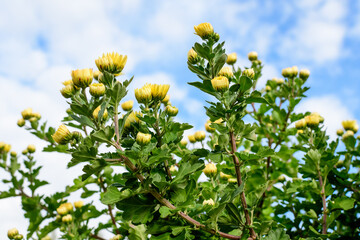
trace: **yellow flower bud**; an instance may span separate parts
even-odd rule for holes
[[[24,119],[26,120],[31,118],[32,116],[32,108],[28,108],[24,110],[21,112],[21,114],[23,118]]]
[[[346,120],[342,122],[342,124],[345,130],[350,130],[354,132],[355,134],[358,130],[358,128],[359,128],[357,123],[356,120]]]
[[[1,140],[0,145],[0,151],[4,149],[3,148],[5,147],[5,142],[2,142]]]
[[[20,127],[23,127],[25,124],[25,120],[22,118],[17,121],[17,125]]]
[[[98,80],[99,79],[99,75],[102,73],[98,70],[94,70],[96,71],[93,71],[93,75],[94,79]]]
[[[254,69],[250,68],[251,69],[246,69],[243,71],[243,75],[244,75],[250,78],[254,78],[255,74]]]
[[[77,87],[81,88],[85,88],[89,86],[92,82],[93,78],[93,70],[89,68],[85,68],[87,69],[81,69],[73,70],[71,73],[73,84]]]
[[[26,149],[22,151],[23,156],[24,155],[28,154],[28,150]]]
[[[298,131],[297,129],[297,134],[303,134],[304,132],[304,130],[300,129]]]
[[[192,64],[195,64],[200,60],[197,53],[196,52],[193,48],[191,48],[188,53],[187,56],[188,61]]]
[[[291,77],[292,75],[292,68],[289,67],[287,68],[282,69],[282,76],[288,78],[286,77]]]
[[[62,124],[58,129],[52,136],[53,139],[56,143],[61,144],[65,144],[71,139],[69,139],[71,135],[70,131],[68,130],[66,126]]]
[[[84,204],[84,202],[80,200],[75,202],[74,201],[74,205],[76,209],[81,208]]]
[[[237,59],[237,54],[235,53],[230,53],[232,54],[228,54],[227,57],[226,63],[230,65],[232,65],[236,63]]]
[[[232,70],[231,67],[222,67],[218,74],[219,76],[223,76],[229,78],[233,77],[234,75]]]
[[[345,132],[341,129],[338,129],[336,132],[336,133],[338,136],[342,136],[344,133]]]
[[[164,99],[162,101],[163,104],[167,105],[168,104],[170,99],[170,95],[166,95]]]
[[[127,101],[121,104],[122,109],[125,111],[130,111],[133,107],[133,100],[128,100],[130,101]]]
[[[265,91],[268,92],[272,90],[270,86],[267,85],[265,88]]]
[[[60,90],[60,94],[61,93],[63,97],[67,98],[71,98],[75,93],[75,90],[74,85],[70,84],[66,85]]]
[[[310,114],[319,118],[319,123],[323,123],[324,122],[324,118],[318,113],[317,112],[314,112]]]
[[[73,206],[72,203],[68,202],[66,203],[61,204],[65,207],[66,207],[67,211],[69,212],[73,210]]]
[[[310,75],[310,71],[307,69],[301,69],[299,75],[301,79],[306,80],[307,80]]]
[[[291,67],[291,69],[292,77],[296,77],[298,73],[298,67],[296,66],[295,66]]]
[[[304,118],[300,120],[295,123],[295,127],[298,129],[302,129],[306,128],[306,124],[307,124],[306,120]]]
[[[285,181],[285,177],[286,176],[282,175],[278,177],[278,181],[280,182],[284,182]]]
[[[102,83],[92,83],[89,87],[89,91],[91,95],[95,97],[99,97],[105,94],[105,85]]]
[[[140,121],[138,117],[137,116],[137,115],[141,115],[142,117],[142,113],[140,112],[131,112],[127,118],[126,119],[124,124],[124,128],[129,128],[131,125],[131,123],[135,123]]]
[[[158,100],[162,101],[165,98],[168,91],[170,87],[170,85],[168,84],[151,84],[151,91],[152,99],[154,100]]]
[[[229,178],[228,181],[230,183],[237,183],[237,179],[235,178]]]
[[[226,91],[229,87],[229,83],[228,78],[221,76],[220,77],[216,77],[211,80],[212,87],[217,91],[220,92]]]
[[[188,138],[190,142],[191,143],[195,143],[196,141],[195,136],[193,135],[189,135]]]
[[[150,84],[145,84],[142,88],[136,89],[135,90],[135,96],[138,102],[139,103],[143,103],[145,104],[151,101],[152,95],[152,89]]]
[[[10,155],[12,156],[10,157],[16,157],[17,155],[18,154],[14,151],[11,151]]]
[[[33,122],[37,122],[39,120],[35,117],[32,117],[28,120],[32,123]]]
[[[203,205],[207,205],[214,206],[215,204],[213,200],[213,199],[210,198],[209,200],[205,200],[203,201]]]
[[[226,174],[222,172],[220,172],[220,178],[224,179],[228,179],[232,177],[231,175]]]
[[[61,215],[64,215],[68,213],[68,209],[62,204],[57,208],[57,213]]]
[[[11,149],[11,145],[9,144],[5,144],[3,149],[5,153],[11,152],[10,151]]]
[[[307,126],[311,128],[315,128],[318,127],[320,120],[318,116],[314,115],[309,115],[305,117],[305,119]]]
[[[35,145],[31,144],[27,146],[27,149],[29,153],[33,153],[37,150],[36,149]]]
[[[95,61],[96,64],[99,70],[102,72],[106,71],[115,75],[119,75],[123,69],[127,61],[127,56],[125,55],[119,55],[118,53],[112,52],[113,53],[108,53],[104,54],[96,60]]]
[[[216,164],[210,163],[208,164],[207,164],[203,170],[204,174],[208,177],[212,177],[216,175],[217,171],[217,169],[215,165]]]
[[[100,105],[93,111],[93,115],[94,119],[98,119],[98,115],[101,109],[101,105]],[[105,109],[102,116],[102,119],[107,119],[108,115],[108,113],[106,109]]]
[[[196,141],[203,141],[205,139],[206,135],[207,134],[203,131],[196,131],[194,135]]]
[[[16,240],[22,240],[24,238],[22,234],[18,234],[14,236],[13,239]]]
[[[138,132],[136,137],[136,141],[139,145],[143,146],[148,144],[151,140],[151,134],[141,133],[143,132]]]
[[[212,123],[209,119],[205,124],[205,130],[210,133],[214,132],[215,130],[215,128],[210,127],[211,122]]]
[[[273,78],[272,81],[279,85],[284,83],[284,79],[282,78]]]
[[[342,136],[343,140],[347,139],[349,137],[353,137],[354,136],[354,132],[350,130],[347,130]]]
[[[206,39],[210,37],[214,32],[213,26],[209,23],[202,23],[194,27],[195,33],[195,34],[199,36],[203,39]]]
[[[176,116],[178,113],[178,108],[175,107],[170,105],[167,105],[165,109],[166,113],[170,116]]]
[[[257,52],[253,51],[248,54],[248,58],[250,61],[254,61],[257,60],[258,56]]]
[[[72,216],[70,214],[66,214],[68,215],[62,217],[62,222],[67,223],[71,222],[72,220]]]
[[[16,228],[11,228],[13,229],[8,230],[7,235],[10,239],[13,239],[17,234],[18,236],[19,232]]]
[[[188,143],[189,142],[185,139],[183,139],[180,141],[180,145],[184,147],[186,147],[186,146]]]

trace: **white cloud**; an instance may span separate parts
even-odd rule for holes
[[[341,100],[341,99],[334,95],[326,95],[318,97],[310,97],[304,100],[299,105],[296,109],[296,112],[307,112],[305,111],[313,112],[317,112],[325,118],[324,124],[327,129],[327,133],[332,139],[336,139],[336,130],[341,128],[341,121],[349,119],[353,119],[353,115],[347,107]]]

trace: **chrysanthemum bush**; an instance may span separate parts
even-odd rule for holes
[[[127,91],[129,84],[137,85],[136,79],[125,80],[121,75],[128,57],[113,53],[105,54],[94,61],[99,70],[86,69],[74,70],[71,74],[72,79],[64,82],[64,86],[60,91],[69,105],[62,124],[56,128],[46,126],[40,115],[29,109],[24,110],[17,124],[48,143],[43,151],[70,154],[72,158],[67,167],[83,164],[83,173],[61,192],[50,195],[38,194],[37,189],[49,183],[38,178],[41,167],[36,162],[35,146],[29,145],[22,155],[10,151],[11,145],[0,143],[3,188],[9,186],[0,193],[0,198],[11,198],[20,197],[25,218],[29,220],[27,232],[19,233],[15,226],[7,234],[10,239],[50,239],[47,235],[57,229],[61,239],[104,239],[101,234],[103,229],[113,234],[112,239],[144,240],[189,239],[360,239],[360,193],[359,162],[360,150],[359,139],[354,136],[358,129],[356,121],[344,121],[336,140],[330,141],[323,124],[327,121],[317,113],[297,113],[293,110],[305,96],[307,79],[311,73],[307,70],[298,70],[296,66],[282,69],[283,78],[268,79],[265,89],[258,91],[256,87],[263,66],[256,52],[249,53],[249,67],[240,68],[236,64],[237,58],[236,53],[227,54],[223,42],[219,43],[220,37],[208,22],[195,26],[195,32],[201,38],[188,53],[188,67],[199,79],[188,84],[208,94],[211,101],[204,103],[208,121],[204,122],[206,131],[197,131],[194,135],[184,136],[184,131],[192,128],[191,124],[175,122],[174,118],[180,109],[170,104],[171,98],[167,93],[171,86],[154,82],[136,88],[135,93]],[[134,96],[139,105],[139,109],[133,109],[133,101],[122,101],[127,94]],[[75,192],[80,192],[81,200],[71,203],[67,199]],[[88,200],[90,196],[101,199],[103,206],[95,206]],[[105,215],[109,220],[100,223],[98,218]],[[113,170],[120,167],[127,169],[122,173]],[[97,227],[90,227],[89,223],[95,223]],[[6,233],[2,233],[1,239],[5,239]]]

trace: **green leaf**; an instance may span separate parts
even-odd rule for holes
[[[112,106],[117,106],[120,102],[122,98],[126,96],[127,92],[125,87],[119,82],[117,80],[114,85],[112,89],[109,89],[109,93],[111,97],[111,101],[110,102]]]
[[[240,79],[240,90],[241,92],[245,92],[251,88],[253,84],[251,79],[249,77],[245,76],[241,76]]]
[[[270,231],[267,237],[264,238],[264,240],[290,240],[289,234],[288,236],[285,231],[284,230],[284,229],[279,228],[275,230],[276,231],[272,230]]]
[[[178,172],[175,178],[173,179],[172,184],[177,183],[181,181],[187,176],[197,171],[202,168],[203,168],[204,164],[202,163],[196,163],[192,165],[190,163],[186,162],[181,164]]]
[[[70,115],[73,119],[81,124],[88,126],[94,129],[96,128],[95,124],[91,121],[89,117],[83,115],[79,116],[81,117],[71,114]]]
[[[165,206],[161,206],[163,207],[160,207],[159,211],[161,215],[161,218],[165,218],[171,214],[172,214],[171,211],[171,209]]]
[[[114,135],[114,129],[112,127],[108,126],[104,129],[102,129],[98,131],[91,134],[91,138],[94,140],[101,142],[108,143],[108,144],[112,144],[111,138],[112,139]]]
[[[116,205],[118,209],[123,211],[123,215],[122,216],[124,220],[130,220],[134,223],[145,223],[152,220],[154,216],[153,213],[155,207],[158,203],[154,201],[153,202],[153,197],[150,195],[142,196],[144,195],[135,195],[135,196],[128,198],[122,200],[116,203]]]
[[[336,209],[340,208],[346,211],[347,210],[352,209],[356,200],[351,198],[343,197],[335,199],[335,202],[333,206],[332,205],[332,209]]]
[[[129,237],[128,235],[129,240],[147,240],[146,226],[143,224],[141,224],[129,229]]]
[[[213,67],[213,69],[212,73],[213,77],[217,76],[217,75],[220,70],[224,65],[226,61],[227,57],[227,55],[225,54],[223,54],[218,57],[219,58],[214,58],[215,64]]]
[[[111,186],[109,187],[108,187],[106,192],[103,195],[101,199],[101,201],[102,203],[107,205],[108,204],[113,204],[120,200],[122,194],[121,193],[116,187]]]

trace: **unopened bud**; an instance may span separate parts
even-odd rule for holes
[[[19,232],[16,228],[11,228],[13,229],[8,230],[7,235],[10,239],[13,239],[17,234],[18,236]]]
[[[214,132],[215,130],[215,128],[210,127],[211,122],[212,123],[209,119],[205,124],[205,130],[210,133]]]
[[[220,178],[224,179],[228,179],[232,177],[231,175],[226,174],[222,172],[220,172]]]
[[[305,119],[307,126],[311,128],[315,128],[318,127],[320,120],[318,116],[314,115],[309,115],[305,117]]]
[[[272,90],[270,86],[267,85],[265,88],[265,91],[268,92]]]
[[[215,205],[215,201],[214,203],[213,199],[210,198],[209,200],[205,200],[203,201],[203,205],[207,205],[214,206]]]
[[[356,121],[357,120],[346,120],[342,122],[342,124],[345,130],[350,130],[354,132],[355,134],[358,131],[359,127]]]
[[[91,95],[95,97],[99,97],[105,94],[105,85],[102,83],[92,83],[89,87],[89,91]]]
[[[16,240],[22,240],[24,238],[22,234],[18,234],[16,235],[15,235],[13,239]]]
[[[292,69],[289,67],[287,68],[282,69],[282,76],[286,78],[291,77],[292,77]]]
[[[169,170],[172,174],[173,173],[177,172],[177,170],[175,166],[176,165],[172,165]]]
[[[227,57],[226,63],[230,65],[232,65],[236,63],[237,59],[237,54],[235,53],[230,53],[232,54],[228,54]]]
[[[62,124],[58,129],[52,136],[53,140],[59,144],[65,144],[70,140],[71,134],[70,132],[65,125]]]
[[[228,78],[227,78],[223,76],[218,76],[220,77],[216,77],[211,80],[211,83],[214,89],[219,92],[223,92],[227,90],[229,87],[229,83]]]
[[[200,141],[200,142],[204,140],[206,136],[206,133],[203,131],[196,131],[194,135],[196,141]]]
[[[170,97],[171,96],[167,94],[163,100],[162,101],[163,104],[165,105],[169,104]]]
[[[84,202],[80,200],[75,202],[74,201],[74,205],[76,209],[77,209],[81,208],[84,204]]]
[[[129,100],[121,104],[122,109],[125,111],[130,111],[133,107],[134,100],[133,102],[133,100]]]
[[[188,138],[190,142],[191,143],[195,143],[196,141],[195,136],[193,135],[189,135]]]
[[[71,73],[73,84],[77,87],[81,88],[85,88],[89,86],[91,83],[93,79],[93,70],[89,68],[85,68],[87,69],[83,69],[73,70]]]
[[[177,108],[173,106],[167,105],[165,109],[166,113],[170,116],[176,116],[178,113],[178,108]]]
[[[212,36],[214,32],[213,26],[209,23],[202,23],[194,27],[195,33],[195,34],[199,36],[203,39],[206,39]]]
[[[35,145],[31,144],[29,145],[28,145],[27,149],[29,153],[33,153],[37,150],[36,149]]]
[[[17,125],[20,127],[23,127],[25,124],[25,120],[22,118],[17,121]]]
[[[350,130],[347,130],[342,136],[343,140],[348,139],[346,138],[353,137],[354,136],[354,132]]]
[[[62,222],[67,223],[71,222],[72,220],[72,215],[68,214],[62,217]]]
[[[187,56],[188,61],[192,64],[197,64],[195,63],[199,62],[200,58],[196,52],[193,48],[191,48],[188,53]]]
[[[5,153],[9,153],[11,149],[11,145],[9,144],[5,144],[3,148],[3,149]]]
[[[93,71],[93,75],[94,79],[98,80],[99,79],[99,75],[102,73],[98,70],[94,70],[96,71]]]
[[[344,133],[345,132],[341,129],[338,129],[336,132],[336,133],[338,136],[342,136]]]
[[[257,60],[258,56],[257,52],[253,51],[248,54],[248,58],[250,61],[254,61]]]
[[[149,134],[138,132],[136,137],[136,141],[139,145],[143,146],[148,144],[151,140],[151,134]]]
[[[296,77],[298,73],[298,67],[297,66],[293,66],[292,68],[291,66],[291,73],[292,77]]]
[[[75,90],[74,85],[70,84],[66,85],[60,90],[60,94],[61,93],[63,97],[67,98],[71,98],[75,93]]]
[[[251,69],[246,69],[243,71],[243,75],[244,75],[250,78],[254,78],[255,74],[254,69],[250,68]]]
[[[307,80],[310,75],[310,71],[307,69],[301,69],[299,75],[301,79],[306,80]]]
[[[300,120],[295,123],[295,127],[298,129],[302,129],[306,128],[307,124],[306,120],[304,118]]]
[[[11,151],[10,156],[12,157],[16,157],[17,155],[18,154],[14,151]]]
[[[204,174],[208,177],[212,177],[216,175],[217,171],[217,169],[215,165],[216,164],[210,163],[208,164],[207,164],[203,170]]]
[[[24,119],[26,120],[31,118],[32,116],[32,108],[28,108],[24,110],[21,112],[21,114],[23,118]]]
[[[228,78],[232,78],[234,75],[232,70],[231,67],[225,67],[221,68],[221,69],[218,74],[219,76],[223,76]]]
[[[93,115],[94,119],[98,119],[99,113],[101,109],[101,105],[100,105],[94,110]],[[108,115],[108,113],[106,109],[105,109],[102,116],[102,119],[107,119]]]

